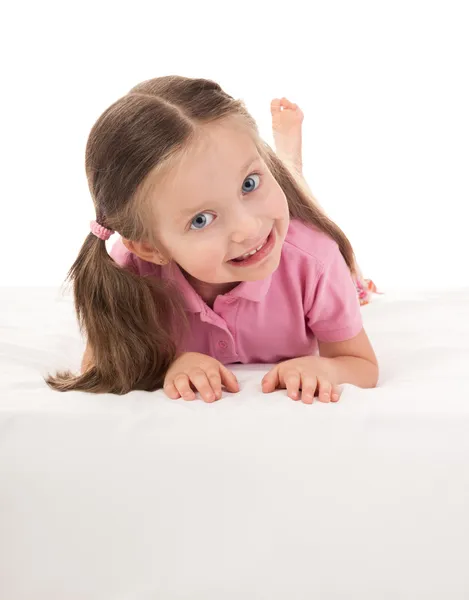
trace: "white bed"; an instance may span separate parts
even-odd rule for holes
[[[262,396],[259,384],[267,366],[234,367],[243,391],[213,404],[169,400],[161,393],[134,392],[124,397],[51,392],[40,377],[50,368],[78,366],[83,346],[77,330],[70,297],[61,297],[55,289],[1,289],[0,309],[0,600],[201,600],[462,599],[469,599],[469,290],[405,294],[389,293],[363,308],[365,325],[380,359],[381,377],[378,389],[364,390],[345,385],[340,403],[304,405],[287,398],[284,391]]]

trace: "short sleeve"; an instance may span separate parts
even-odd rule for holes
[[[121,267],[137,275],[146,277],[147,276],[160,277],[161,273],[161,267],[152,263],[144,261],[128,250],[120,238],[118,239],[112,247],[109,253],[110,257]]]
[[[113,245],[109,253],[110,257],[120,266],[130,270],[136,272],[136,268],[133,260],[133,256],[131,252],[127,250],[122,241],[119,238]]]
[[[332,249],[323,265],[323,269],[316,281],[316,287],[310,291],[310,301],[306,305],[306,320],[309,327],[317,339],[324,342],[336,342],[348,340],[359,334],[363,326],[360,306],[356,288],[349,269],[339,249],[338,244],[334,244]]]

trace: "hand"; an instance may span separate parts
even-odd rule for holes
[[[264,377],[262,381],[262,389],[264,393],[273,392],[277,387],[286,388],[289,397],[298,401],[300,397],[299,390],[302,389],[301,401],[307,404],[311,404],[316,393],[320,402],[338,402],[341,392],[339,387],[333,383],[334,377],[327,359],[316,356],[307,356],[290,360],[280,363],[271,369]]]
[[[239,385],[234,374],[221,363],[212,357],[199,353],[189,352],[183,354],[176,359],[167,371],[164,383],[164,391],[169,398],[176,399],[181,397],[185,400],[194,400],[196,396],[193,390],[199,391],[204,402],[212,402],[221,398],[222,394],[222,384],[224,384],[227,390],[233,392],[239,392]]]

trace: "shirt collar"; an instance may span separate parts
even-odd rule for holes
[[[262,301],[270,287],[272,279],[272,274],[265,279],[253,281],[246,281],[242,282],[227,294],[225,295],[228,297],[240,297],[251,301],[258,302]]]
[[[206,303],[194,289],[184,276],[176,262],[171,262],[161,267],[161,274],[163,279],[174,281],[185,298],[187,308],[190,312],[197,313],[204,312],[206,307]],[[272,274],[265,279],[254,281],[243,281],[224,296],[228,298],[231,297],[242,298],[250,301],[259,302],[265,297],[270,287],[272,279]]]

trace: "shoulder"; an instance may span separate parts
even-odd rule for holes
[[[291,266],[296,263],[308,263],[313,264],[317,267],[318,271],[323,271],[329,265],[336,260],[340,250],[336,241],[313,225],[305,223],[296,219],[292,219],[289,226],[282,253],[285,259]]]
[[[125,246],[120,238],[112,245],[112,247],[109,254],[114,261],[120,266],[125,268],[134,266],[133,261],[133,255]]]
[[[138,275],[159,275],[160,266],[144,261],[128,250],[119,237],[112,247],[109,254],[114,261],[120,266]]]

